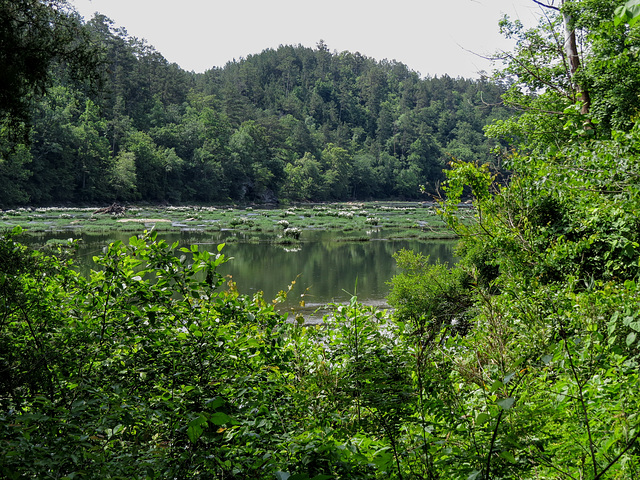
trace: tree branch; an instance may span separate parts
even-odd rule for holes
[[[547,8],[554,9],[552,10],[560,11],[560,8],[553,5],[546,4],[538,0],[534,0],[532,1],[542,7]]]
[[[595,476],[593,480],[599,480],[605,474],[608,469],[612,466],[632,447],[636,441],[640,436],[640,431],[638,431],[632,439],[624,449],[612,460],[610,462],[600,473]]]

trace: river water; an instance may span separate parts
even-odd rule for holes
[[[270,244],[265,238],[251,234],[251,239],[233,231],[224,231],[212,233],[188,232],[158,234],[170,244],[178,240],[182,247],[197,243],[201,248],[216,252],[218,243],[226,243],[222,252],[233,259],[220,267],[220,273],[231,276],[241,293],[250,294],[263,290],[265,299],[270,300],[296,280],[285,307],[298,309],[301,299],[305,302],[304,314],[322,305],[347,301],[355,294],[361,303],[385,306],[391,278],[399,272],[392,254],[402,249],[410,249],[430,256],[431,262],[439,261],[451,264],[454,260],[455,241],[428,241],[412,239],[392,240],[388,231],[377,231],[367,232],[371,240],[362,242],[349,242],[341,241],[342,232],[305,230],[298,246]],[[85,274],[96,267],[92,256],[99,255],[110,242],[120,240],[126,243],[131,234],[116,232],[100,235],[72,235],[81,240],[76,260],[80,272]],[[37,247],[52,239],[67,239],[70,233],[49,233],[44,236],[26,237],[21,240]]]

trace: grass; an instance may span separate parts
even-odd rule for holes
[[[205,232],[216,232],[226,230],[272,236],[274,242],[285,243],[291,240],[283,236],[285,228],[324,230],[337,230],[349,233],[347,241],[368,241],[370,230],[395,230],[388,238],[418,238],[427,240],[433,238],[452,238],[453,234],[435,212],[434,207],[416,203],[344,203],[294,206],[278,209],[261,209],[257,207],[238,208],[203,206],[128,207],[122,216],[95,213],[96,208],[61,208],[55,207],[31,209],[23,208],[0,212],[0,229],[10,229],[18,225],[22,226],[28,234],[37,234],[72,231],[76,233],[92,234],[114,232],[138,232],[143,228],[153,228],[160,232],[198,231]],[[466,222],[472,220],[472,209],[466,210],[461,214]],[[252,234],[249,238],[258,238]]]

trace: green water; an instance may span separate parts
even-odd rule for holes
[[[327,303],[348,301],[355,292],[359,301],[369,304],[384,305],[389,289],[388,282],[398,271],[392,255],[400,249],[410,249],[430,256],[431,260],[452,263],[455,241],[424,241],[412,239],[394,240],[388,239],[390,232],[374,231],[367,233],[372,240],[364,242],[343,242],[338,240],[345,235],[340,232],[304,230],[299,246],[285,246],[268,243],[267,238],[254,234],[243,235],[230,231],[212,233],[184,232],[158,235],[170,244],[178,240],[182,246],[197,244],[201,247],[216,253],[218,244],[227,242],[222,252],[234,259],[220,267],[220,272],[225,275],[231,275],[241,293],[251,294],[262,290],[266,299],[273,299],[280,290],[285,290],[292,281],[296,281],[286,306],[298,305],[302,298],[306,302],[306,311]],[[92,257],[100,254],[108,243],[119,240],[126,243],[131,234],[115,232],[102,235],[75,235],[69,233],[53,233],[35,237],[26,237],[22,240],[37,247],[52,239],[81,238],[80,246],[76,259],[80,272],[86,274],[95,267]]]

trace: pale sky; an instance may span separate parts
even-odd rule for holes
[[[229,61],[283,45],[301,45],[314,48],[321,38],[331,51],[352,51],[379,60],[386,59],[400,61],[424,77],[447,74],[453,77],[477,77],[480,70],[491,72],[491,64],[473,53],[487,55],[501,48],[509,50],[513,44],[500,37],[497,23],[504,13],[521,20],[527,25],[533,25],[541,11],[532,0],[319,0],[180,0],[70,0],[86,21],[98,11],[126,29],[129,35],[145,39],[170,62],[175,62],[188,71],[202,72],[213,67],[222,67]]]

